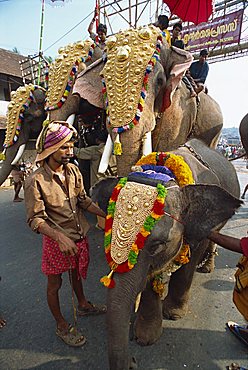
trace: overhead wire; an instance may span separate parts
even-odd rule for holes
[[[66,36],[76,28],[82,23],[86,20],[93,14],[95,13],[93,12],[90,13],[84,18],[74,26],[71,29],[58,39],[52,44],[46,48],[46,49],[42,51],[45,52],[52,47]]]

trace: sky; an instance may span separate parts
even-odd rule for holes
[[[219,103],[223,113],[224,119],[224,127],[238,127],[242,118],[248,111],[248,100],[247,96],[248,84],[248,57],[243,57],[232,60],[210,64],[210,70],[206,82],[210,95]],[[55,57],[59,48],[69,43],[84,40],[88,37],[87,29],[93,15],[95,6],[95,0],[65,0],[65,3],[58,1],[57,4],[64,5],[55,7],[49,5],[49,0],[45,0],[44,21],[42,48],[45,56]],[[34,54],[38,52],[40,43],[41,17],[42,0],[0,0],[0,48],[11,50],[15,47],[23,55]],[[113,15],[110,19],[113,30],[116,32],[121,29],[125,29],[129,27],[125,22],[121,21],[119,16]],[[155,20],[151,9],[147,9],[147,13],[144,12],[143,17],[140,24],[145,24]]]

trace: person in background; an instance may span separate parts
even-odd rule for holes
[[[174,46],[181,49],[184,49],[185,46],[183,40],[179,38],[181,34],[182,30],[182,23],[178,22],[173,25],[171,41],[171,46]]]
[[[106,312],[106,306],[92,304],[85,298],[81,277],[86,279],[89,260],[89,248],[86,234],[90,227],[83,212],[85,211],[105,218],[104,212],[87,196],[84,188],[82,175],[77,167],[69,162],[73,155],[74,142],[77,134],[76,130],[65,122],[52,122],[43,128],[37,140],[38,153],[36,161],[41,166],[26,178],[24,188],[27,221],[32,230],[43,235],[42,271],[47,277],[47,303],[56,322],[56,335],[68,345],[78,347],[84,345],[86,339],[76,327],[69,324],[62,314],[59,299],[59,291],[62,285],[62,273],[68,271],[72,287],[78,301],[77,312],[79,316],[102,314]]]
[[[190,75],[198,87],[195,89],[197,94],[203,91],[207,92],[205,85],[205,83],[207,76],[209,72],[209,66],[206,60],[208,56],[208,49],[204,49],[200,51],[200,55],[199,60],[192,63],[189,69]],[[189,78],[189,73],[185,75]]]
[[[169,45],[170,47],[171,45],[171,37],[170,33],[167,28],[168,28],[169,22],[169,20],[167,16],[165,15],[159,15],[157,22],[156,21],[154,25],[159,28],[162,32],[162,33]]]
[[[224,248],[243,255],[238,263],[238,269],[235,274],[236,281],[233,293],[233,300],[236,306],[239,311],[244,317],[248,323],[248,237],[244,237],[240,239],[222,234],[212,230],[210,234],[207,238],[216,243]],[[248,347],[248,325],[239,325],[234,322],[230,321],[226,324],[230,331],[234,334]]]
[[[102,130],[104,131],[96,131],[95,134],[95,139],[96,145],[92,145],[84,148],[80,148],[74,147],[74,152],[75,156],[79,159],[85,160],[89,160],[90,162],[90,173],[91,171],[90,179],[90,183],[91,187],[101,178],[103,177],[103,174],[99,174],[98,171],[99,166],[100,162],[104,149],[108,134],[107,130]],[[115,162],[114,158],[111,158],[110,169],[114,167]]]
[[[20,192],[23,185],[25,172],[25,166],[23,165],[13,165],[12,168],[11,175],[13,179],[14,185],[14,197],[13,202],[22,202],[23,200],[23,198],[19,197]]]
[[[97,28],[97,33],[96,35],[93,31],[93,27],[96,20],[97,15],[98,17],[98,12],[96,8],[92,21],[89,23],[88,31],[92,40],[94,40],[99,47],[100,47],[103,52],[106,46],[107,27],[107,26],[101,23],[100,22]]]
[[[185,46],[183,40],[179,38],[181,34],[182,30],[182,23],[179,22],[174,24],[172,32],[171,45],[172,46],[182,49],[184,49]],[[189,89],[191,98],[192,97],[194,97],[198,94],[195,91],[194,87],[192,86],[192,78],[190,83],[190,81],[186,75],[184,76],[183,76],[182,80],[185,84],[188,89]],[[195,83],[193,83],[194,86],[197,87]]]
[[[245,199],[245,195],[248,189],[248,183],[245,187],[243,192],[241,196],[241,199]]]

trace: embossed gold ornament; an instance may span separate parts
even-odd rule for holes
[[[115,35],[115,42],[107,43],[107,61],[103,69],[102,74],[105,80],[108,99],[108,103],[110,123],[111,127],[121,127],[127,125],[134,119],[138,106],[146,68],[156,49],[157,39],[160,33],[158,29],[152,25],[147,27],[142,27],[138,29],[130,29],[127,31],[121,32]],[[110,89],[113,94],[109,100],[109,98]],[[111,111],[113,107],[116,111]]]
[[[152,35],[151,29],[149,27],[145,27],[141,29],[140,29],[138,34],[140,35],[138,36],[144,40],[150,40],[150,39]]]
[[[8,146],[11,145],[16,134],[16,130],[18,123],[18,119],[20,114],[23,107],[20,103],[21,102],[25,103],[28,99],[30,97],[30,93],[34,88],[35,87],[31,84],[19,87],[16,91],[12,92],[11,93],[11,100],[9,104],[8,103],[7,120],[7,126],[5,138],[4,146]]]
[[[158,193],[157,188],[133,182],[128,182],[125,187],[121,189],[116,205],[115,211],[117,215],[114,219],[112,229],[111,254],[112,259],[118,264],[125,262],[131,249],[132,245],[135,241],[140,228],[144,223],[146,219],[150,214]],[[148,204],[145,208],[141,206],[137,207],[137,203],[141,205]],[[151,193],[148,195],[147,187]]]
[[[46,105],[47,107],[55,105],[59,102],[63,95],[68,82],[68,79],[72,69],[76,62],[81,62],[81,58],[87,58],[92,42],[90,39],[85,41],[80,41],[76,43],[68,45],[64,47],[59,49],[59,54],[53,63],[51,63],[49,70],[49,85],[47,94]]]
[[[110,49],[116,44],[117,40],[116,36],[109,36],[106,40],[106,45],[108,49]]]

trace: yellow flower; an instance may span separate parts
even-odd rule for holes
[[[153,212],[151,212],[151,217],[155,218],[153,219],[157,219],[161,218],[161,215],[159,215]]]
[[[150,232],[145,230],[143,226],[140,230],[141,235],[145,237],[147,237],[150,233]]]
[[[130,270],[135,266],[128,261],[128,266]]]
[[[134,243],[133,242],[132,249],[137,255],[139,254],[139,250],[136,244]]]
[[[144,156],[135,164],[138,165],[151,164],[156,165],[156,152],[153,152],[146,156]]]

